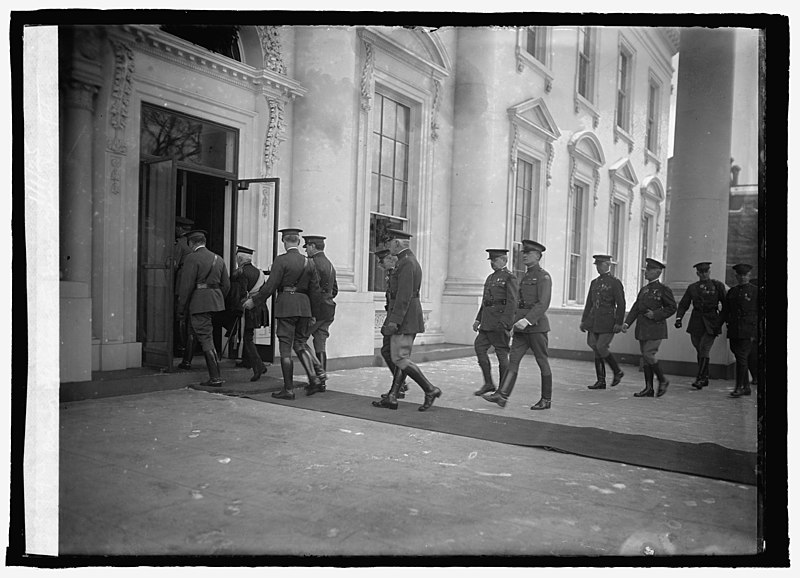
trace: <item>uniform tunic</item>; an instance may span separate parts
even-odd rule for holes
[[[709,279],[698,281],[689,285],[678,305],[676,318],[681,320],[691,304],[692,311],[686,331],[690,334],[692,342],[700,358],[710,357],[710,351],[716,336],[721,333],[722,320],[718,305],[724,306],[726,291],[724,284],[716,280]]]
[[[514,327],[509,366],[509,371],[518,371],[520,361],[530,348],[533,352],[542,376],[550,376],[551,372],[549,364],[547,346],[550,327],[546,312],[549,307],[551,298],[552,281],[548,272],[537,264],[528,268],[519,283],[519,293],[516,310],[513,318],[514,322],[524,318],[530,322],[529,326],[521,330]]]
[[[754,285],[748,283],[734,286],[727,293],[722,315],[727,327],[727,333],[730,349],[736,359],[736,365],[737,377],[745,381],[748,368],[755,379],[757,363],[757,349],[753,346],[757,336],[758,312],[758,288]]]
[[[203,246],[199,246],[190,254],[185,257],[178,298],[178,308],[180,312],[188,311],[191,316],[191,326],[201,345],[203,351],[211,351],[214,347],[212,334],[212,313],[225,310],[225,297],[230,289],[230,281],[224,260]]]
[[[387,269],[384,277],[385,297],[385,309],[388,313],[392,300],[389,296],[397,292],[396,282],[396,276],[393,275],[395,268]],[[391,336],[385,334],[382,341],[381,354],[392,374],[395,372],[395,365],[391,357]]]
[[[584,309],[581,322],[583,328],[588,332],[587,343],[597,356],[604,358],[609,355],[609,346],[614,334],[614,327],[622,325],[625,313],[625,302],[624,289],[621,281],[609,273],[603,273],[591,282]]]
[[[314,348],[316,353],[326,352],[326,342],[329,336],[329,328],[334,319],[336,306],[334,299],[338,294],[338,287],[335,268],[323,252],[319,251],[308,259],[314,264],[319,278],[320,294],[312,303],[312,312],[315,318],[315,323],[311,326],[310,332],[313,337]]]
[[[393,276],[396,289],[390,296],[390,303],[385,324],[392,323],[397,324],[397,330],[390,338],[390,347],[392,362],[401,369],[405,370],[411,362],[411,352],[415,335],[425,331],[423,314],[419,296],[421,284],[422,270],[413,252],[409,249],[405,249],[399,253]]]
[[[480,326],[474,344],[479,365],[489,367],[488,348],[494,346],[496,354],[501,365],[501,370],[506,364],[514,314],[516,310],[519,286],[517,279],[506,267],[492,272],[485,280],[482,301],[476,319]]]
[[[646,285],[640,290],[634,303],[624,322],[629,326],[636,322],[635,337],[640,343],[640,349],[645,360],[650,366],[657,362],[655,357],[661,340],[668,338],[668,333],[666,320],[676,312],[676,303],[671,289],[656,279]],[[644,315],[649,311],[653,311],[653,320]]]

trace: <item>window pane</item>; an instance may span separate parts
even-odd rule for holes
[[[406,209],[405,209],[407,194],[407,185],[401,181],[395,181],[394,198],[394,205],[392,214],[405,217],[406,215]]]
[[[393,179],[388,177],[380,176],[380,197],[378,207],[378,212],[386,214],[392,214],[392,208],[393,184]]]
[[[396,121],[396,103],[387,99],[385,99],[383,107],[383,119],[382,132],[386,137],[395,138],[396,133],[396,129],[395,125]]]
[[[373,133],[372,138],[372,169],[371,169],[373,173],[380,173],[381,149],[380,147],[381,143],[381,139],[379,134]]]
[[[372,131],[377,133],[381,133],[382,113],[384,98],[381,94],[375,93],[374,97],[373,116],[373,124]]]
[[[375,174],[371,174],[371,194],[370,211],[377,211],[380,197],[378,176]]]
[[[383,175],[392,176],[394,171],[394,155],[393,157],[394,150],[393,141],[385,137],[381,138],[381,147],[380,174]]]
[[[407,180],[407,152],[408,148],[407,145],[397,142],[395,146],[394,173],[394,178],[402,180]]]
[[[577,300],[578,274],[580,262],[578,255],[571,255],[570,258],[569,285],[568,299],[572,301]]]
[[[397,103],[396,113],[397,111],[397,120],[396,124],[397,128],[396,136],[396,140],[404,143],[408,143],[408,130],[410,118],[410,109]]]

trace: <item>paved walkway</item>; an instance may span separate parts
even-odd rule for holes
[[[182,389],[66,403],[61,405],[60,536],[61,554],[336,556],[544,555],[573,556],[751,554],[756,552],[757,490],[751,486],[305,410],[190,389]],[[714,442],[734,449],[757,450],[755,397],[730,399],[731,381],[714,381],[703,391],[692,390],[688,377],[674,377],[667,395],[657,399],[632,398],[644,380],[635,366],[622,366],[627,373],[620,387],[592,392],[585,387],[594,381],[592,363],[553,359],[554,403],[551,411],[531,412],[528,407],[540,398],[536,362],[526,357],[511,401],[504,410],[471,394],[480,384],[480,372],[472,357],[421,364],[427,376],[445,392],[436,404],[478,412],[504,412],[510,416],[695,442]],[[370,367],[331,372],[328,388],[376,397],[388,388],[389,370]],[[225,368],[227,379],[246,383],[250,372]],[[421,404],[422,393],[413,383],[405,403]]]

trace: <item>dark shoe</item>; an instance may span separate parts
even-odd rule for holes
[[[614,373],[613,378],[611,383],[611,387],[617,386],[621,381],[624,376],[624,372],[621,371],[617,373]]]
[[[430,393],[426,392],[423,405],[418,408],[418,411],[425,411],[429,409],[433,404],[436,398],[440,397],[442,395],[442,391],[438,387],[434,387]]]
[[[483,399],[492,403],[496,403],[499,407],[504,408],[511,393],[512,392],[518,375],[516,371],[507,370],[500,386],[494,393],[487,395],[482,395]]]
[[[551,400],[542,398],[529,409],[534,410],[543,410],[551,408]]]
[[[251,382],[254,382],[258,380],[263,374],[267,373],[267,368],[266,366],[262,366],[260,370],[255,370],[254,368],[254,373],[252,377],[250,379]]]
[[[186,370],[190,370],[191,369],[191,365],[189,362],[183,361],[182,362],[178,364],[178,368]]]
[[[660,397],[664,395],[666,392],[670,382],[668,381],[664,381],[666,382],[659,382],[659,384],[657,390],[656,397]]]
[[[318,379],[314,379],[305,389],[305,395],[308,396],[314,395],[316,393],[321,393],[326,391],[326,389],[322,383]]]
[[[507,398],[502,395],[499,391],[497,391],[489,395],[482,395],[483,399],[490,402],[495,403],[502,408],[506,407],[507,402]]]
[[[293,391],[289,391],[285,389],[281,389],[281,390],[277,392],[273,392],[271,395],[273,398],[289,400],[295,400],[295,395]]]
[[[386,408],[394,410],[398,410],[398,403],[396,397],[392,400],[390,394],[386,394],[387,397],[382,397],[380,401],[372,401],[372,405],[375,407]]]
[[[377,407],[386,408],[395,410],[398,409],[398,405],[397,398],[399,391],[404,383],[405,378],[405,374],[399,367],[395,367],[392,383],[389,392],[383,396],[380,401],[373,401],[372,406]]]
[[[204,387],[220,387],[223,383],[224,385],[225,381],[219,378],[212,378],[200,384],[200,385]]]
[[[209,376],[209,380],[200,384],[209,387],[220,387],[224,382],[220,376],[219,359],[216,350],[212,350],[208,351],[204,351]]]
[[[598,380],[598,381],[593,384],[594,385],[587,386],[587,389],[594,390],[602,390],[606,389],[606,385],[605,381],[602,381]]]
[[[633,393],[634,397],[654,397],[653,382],[653,367],[645,363],[643,369],[645,376],[645,380],[646,388],[637,393]]]
[[[648,388],[646,386],[646,388],[640,391],[641,392],[633,393],[634,397],[654,397],[654,391],[652,387]]]
[[[474,392],[475,397],[476,396],[481,396],[488,393],[493,393],[496,389],[494,385],[488,383],[483,385],[480,389]]]
[[[597,381],[592,385],[586,387],[591,390],[595,390],[606,389],[605,374],[605,364],[603,358],[595,357],[594,359]]]

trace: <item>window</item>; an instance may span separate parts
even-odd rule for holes
[[[594,62],[594,30],[589,27],[579,27],[578,32],[578,93],[589,102],[593,102],[594,82],[594,76],[593,72]]]
[[[387,238],[386,229],[392,228],[408,230],[408,197],[410,108],[376,91],[372,133],[372,161],[370,193],[370,252],[385,246]],[[369,275],[369,291],[384,291],[384,278],[374,257],[370,260]]]
[[[239,45],[239,32],[240,26],[236,25],[162,25],[161,30],[200,46],[214,52],[241,62],[241,53]]]
[[[612,204],[610,234],[609,246],[612,259],[610,273],[616,277],[621,276],[621,262],[623,254],[622,237],[623,239],[623,226],[624,204],[615,200]]]
[[[518,273],[524,273],[526,268],[521,259],[521,240],[526,239],[536,239],[538,232],[537,222],[533,218],[533,209],[539,206],[539,181],[540,165],[539,161],[531,161],[518,159],[516,177],[513,235],[513,272]]]
[[[538,27],[528,27],[526,31],[526,52],[543,64],[547,64],[547,32],[546,27],[536,26]]]
[[[649,256],[650,246],[650,234],[651,236],[653,218],[652,215],[647,214],[643,217],[642,224],[642,234],[641,245],[642,249],[641,258],[641,273],[640,286],[644,286],[646,282],[644,275],[646,268],[646,260]]]
[[[582,253],[583,246],[584,216],[584,206],[586,194],[586,187],[581,183],[575,183],[570,215],[571,214],[569,230],[569,266],[568,293],[567,298],[569,302],[578,302],[583,293],[583,267],[584,259]]]
[[[659,127],[660,117],[659,113],[660,107],[660,87],[652,77],[649,84],[647,112],[646,143],[646,149],[656,155],[659,151],[658,143],[659,135]]]
[[[630,92],[631,88],[631,55],[627,50],[623,49],[619,52],[618,69],[616,125],[626,132],[630,132],[630,106],[631,96]]]

